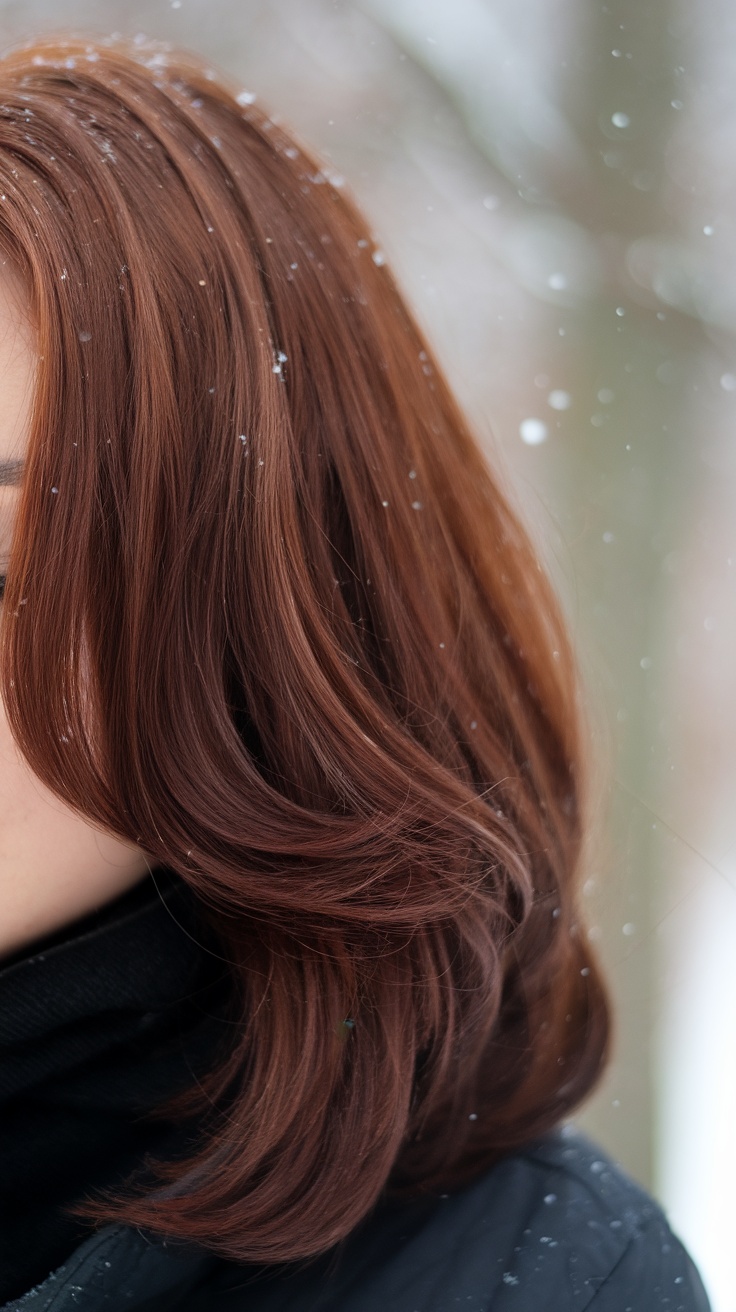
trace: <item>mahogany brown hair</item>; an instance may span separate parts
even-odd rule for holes
[[[28,280],[39,354],[32,426],[3,608],[1,686],[14,736],[35,773],[67,803],[186,880],[219,935],[232,980],[232,1040],[206,1079],[155,1112],[178,1119],[201,1113],[206,1128],[188,1159],[156,1163],[156,1184],[89,1199],[69,1210],[100,1222],[116,1220],[201,1244],[234,1261],[274,1262],[316,1256],[347,1235],[381,1198],[456,1188],[559,1121],[593,1087],[608,1053],[608,1005],[596,964],[578,921],[576,881],[586,824],[585,767],[576,670],[557,602],[525,531],[501,491],[357,210],[311,154],[249,98],[189,55],[73,37],[41,39],[0,59],[0,241]]]

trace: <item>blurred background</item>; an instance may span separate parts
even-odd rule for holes
[[[605,1081],[576,1119],[658,1197],[700,1266],[717,1312],[736,1312],[736,1247],[732,1240],[736,1170],[736,683],[736,7],[721,0],[308,0],[0,0],[0,38],[5,46],[43,29],[121,34],[193,48],[231,75],[324,156],[333,178],[355,195],[501,478],[530,525],[567,608],[594,714],[599,833],[583,878],[588,923],[606,967],[618,1014],[615,1056]]]

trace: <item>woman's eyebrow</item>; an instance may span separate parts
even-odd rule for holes
[[[14,460],[0,460],[0,486],[15,486],[21,483],[23,468],[23,461],[16,459]]]

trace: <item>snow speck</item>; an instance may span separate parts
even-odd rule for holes
[[[473,730],[477,729],[477,721],[473,719],[470,723],[470,729]]]
[[[590,1169],[593,1174],[601,1174],[605,1169],[606,1163],[597,1159],[596,1161],[592,1162],[590,1166]]]
[[[502,1277],[503,1281],[506,1285],[518,1285],[519,1281],[517,1276],[514,1275],[510,1272],[504,1272]]]
[[[244,444],[246,443],[248,439],[246,434],[240,434],[239,436],[239,440]]]
[[[652,659],[648,656],[643,656],[640,661],[640,667],[644,670],[649,670],[652,666]]]
[[[87,342],[91,339],[92,335],[90,331],[85,330],[81,330],[78,334],[78,338],[80,342]]]
[[[616,128],[623,129],[627,128],[630,124],[630,117],[625,113],[617,110],[611,117],[611,121]]]
[[[736,391],[736,374],[730,373],[724,373],[720,379],[720,386],[726,391],[731,392]]]
[[[548,402],[551,407],[556,410],[561,411],[567,410],[571,404],[571,396],[567,391],[560,389],[553,389],[548,396]]]
[[[380,250],[373,250],[372,257],[373,261],[379,268],[385,264],[386,260],[385,254]]]
[[[568,279],[566,275],[558,270],[549,274],[547,281],[550,288],[557,291],[565,290],[568,286]]]
[[[381,503],[383,507],[387,507],[389,506],[389,502],[386,500],[381,500],[383,501]]]
[[[625,308],[617,305],[615,312],[618,317],[623,317],[625,314]]]
[[[490,211],[497,209],[500,203],[499,198],[495,195],[486,195],[483,199],[483,206]]]
[[[468,1119],[471,1121],[477,1121],[478,1117],[478,1113],[470,1113]]]
[[[171,0],[171,9],[177,9],[181,8],[182,0]]]
[[[597,394],[597,398],[601,404],[609,404],[613,402],[615,398],[614,392],[609,388],[601,388]]]
[[[591,970],[587,967],[583,967],[580,972],[581,976],[585,977],[589,976]]]
[[[703,233],[707,236],[712,236],[714,232],[713,226],[709,225],[705,225],[703,228]]]
[[[236,99],[237,103],[242,107],[248,106],[254,102],[256,98],[256,94],[247,90],[242,90],[237,94]]]
[[[614,534],[610,531],[605,531],[602,536],[603,543],[610,544],[615,541]]]
[[[416,471],[412,469],[409,472],[408,476],[411,480],[416,478]]]
[[[51,489],[52,494],[58,494],[59,489],[55,486],[52,486]]]
[[[626,936],[632,936],[635,932],[635,925],[631,922],[626,922],[622,927],[622,933]]]
[[[550,1193],[545,1195],[543,1200],[545,1204],[550,1205],[554,1204],[557,1200],[557,1195],[554,1193]]]
[[[520,425],[519,430],[520,435],[523,442],[528,445],[535,446],[540,444],[545,441],[548,435],[548,429],[546,424],[540,419],[530,417],[523,420]]]
[[[411,504],[413,509],[418,511],[422,509],[422,503],[419,501],[413,501]]]

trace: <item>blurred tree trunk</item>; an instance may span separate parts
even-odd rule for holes
[[[689,403],[699,347],[700,325],[670,309],[664,312],[631,281],[626,269],[626,249],[638,237],[665,233],[673,220],[663,207],[665,150],[677,112],[678,55],[672,31],[673,0],[617,0],[594,6],[579,4],[581,39],[571,51],[565,108],[589,156],[585,188],[565,198],[569,214],[594,235],[607,267],[601,295],[571,316],[566,357],[576,361],[581,421],[569,425],[566,459],[560,472],[559,503],[573,539],[580,622],[589,668],[605,670],[607,700],[616,719],[614,762],[617,779],[610,801],[611,852],[592,897],[602,932],[600,946],[619,1013],[614,1061],[602,1088],[581,1117],[644,1184],[653,1185],[653,1003],[658,965],[654,929],[661,907],[658,885],[668,872],[660,867],[670,850],[655,816],[668,809],[662,791],[669,764],[659,729],[666,697],[664,678],[671,579],[662,562],[681,542],[688,489],[687,466],[692,440]]]

